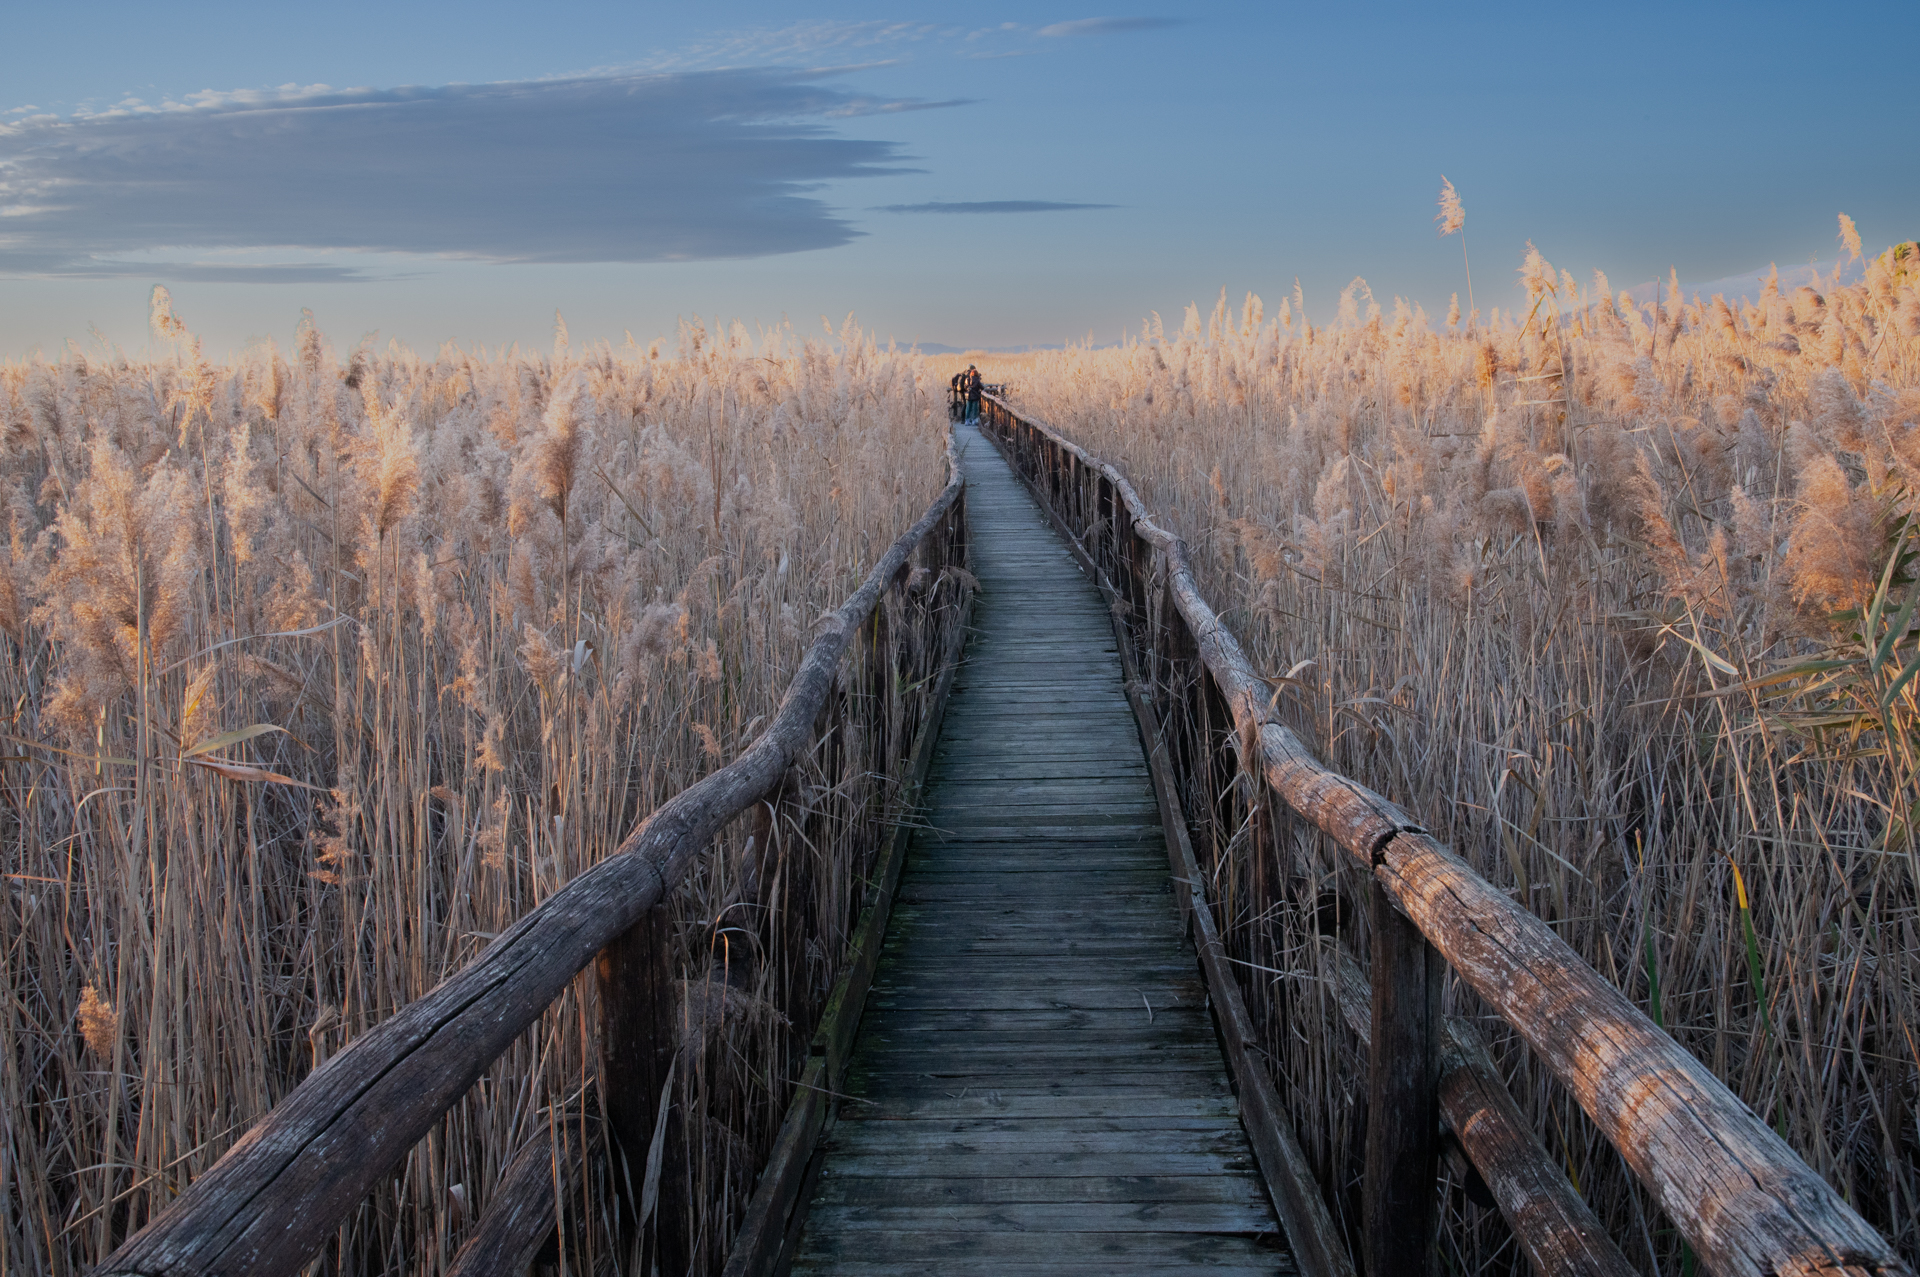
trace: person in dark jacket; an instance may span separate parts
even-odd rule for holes
[[[975,365],[970,365],[966,374],[965,389],[967,404],[966,421],[977,422],[980,416],[983,380]]]
[[[965,409],[967,372],[963,370],[955,374],[950,380],[950,418],[956,420],[963,417]]]

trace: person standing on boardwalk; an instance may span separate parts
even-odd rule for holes
[[[967,422],[977,422],[980,414],[983,382],[976,365],[970,365],[965,377],[965,388],[967,404],[966,418]]]
[[[968,373],[964,370],[955,374],[950,380],[950,418],[957,420],[964,416],[964,408]]]

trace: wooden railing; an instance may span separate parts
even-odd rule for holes
[[[1340,965],[1336,995],[1346,1019],[1368,1045],[1368,1103],[1361,1229],[1370,1277],[1425,1273],[1433,1263],[1441,1121],[1445,1121],[1538,1271],[1624,1275],[1634,1271],[1528,1126],[1473,1028],[1440,1014],[1441,977],[1449,968],[1516,1032],[1610,1142],[1709,1271],[1722,1277],[1828,1273],[1911,1277],[1896,1251],[1712,1073],[1635,1007],[1546,925],[1432,837],[1395,804],[1321,765],[1275,711],[1272,687],[1257,675],[1233,635],[1199,592],[1182,540],[1160,526],[1121,472],[992,396],[981,423],[1093,568],[1115,614],[1130,677],[1166,732],[1148,746],[1202,803],[1232,791],[1244,810],[1254,872],[1284,878],[1292,843],[1256,817],[1266,795],[1334,841],[1366,885],[1371,982],[1349,955]],[[1259,1055],[1249,1026],[1222,1019],[1229,1057]],[[1315,1228],[1313,1204],[1276,1201],[1292,1230]],[[1217,946],[1218,928],[1204,918],[1195,943]],[[1192,909],[1205,913],[1209,903],[1196,880]]]
[[[504,1051],[597,956],[603,1057],[599,1086],[614,1148],[623,1150],[635,1190],[658,1129],[656,1110],[673,1053],[670,1006],[675,972],[664,968],[665,902],[728,823],[751,809],[766,823],[798,799],[786,783],[798,762],[836,727],[857,725],[863,753],[856,770],[890,775],[930,740],[961,644],[971,588],[963,476],[949,438],[947,486],[917,522],[887,550],[852,597],[825,617],[766,730],[742,755],[658,807],[605,859],[564,886],[500,936],[472,962],[317,1068],[220,1159],[101,1265],[98,1277],[294,1274]],[[515,1158],[454,1267],[463,1272],[500,1271],[526,1260],[552,1230],[556,1213],[551,1158],[578,1161],[583,1143],[575,1126]],[[862,992],[871,960],[856,945],[828,1009]],[[898,857],[875,846],[875,859],[851,885],[872,896],[872,876]],[[898,804],[870,820],[897,844]],[[846,670],[850,648],[867,658]]]

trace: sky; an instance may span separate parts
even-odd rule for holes
[[[1122,9],[988,3],[969,6],[733,3],[412,4],[94,3],[82,8],[14,0],[0,51],[0,359],[148,346],[148,290],[166,284],[179,314],[216,357],[292,336],[305,308],[339,347],[373,334],[417,348],[551,342],[558,310],[575,343],[670,336],[682,317],[819,330],[850,315],[882,341],[956,349],[1117,341],[1157,311],[1173,329],[1185,305],[1258,292],[1272,314],[1298,281],[1311,317],[1329,319],[1355,275],[1385,304],[1401,295],[1439,315],[1470,282],[1480,309],[1513,304],[1527,241],[1583,282],[1604,269],[1616,290],[1667,275],[1733,292],[1769,267],[1831,269],[1839,257],[1837,213],[1853,216],[1869,251],[1920,234],[1920,96],[1913,93],[1905,4],[1399,5],[1193,2]],[[1464,236],[1441,238],[1432,218],[1443,173],[1467,210]]]

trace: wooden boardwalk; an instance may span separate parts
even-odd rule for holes
[[[927,826],[911,847],[847,1082],[792,1270],[797,1273],[1050,1273],[1193,1270],[1269,1274],[1294,1272],[1239,1120],[1192,953],[1179,926],[1159,817],[1103,601],[991,444],[963,425],[975,570],[981,581],[968,662],[955,686],[928,786]]]

